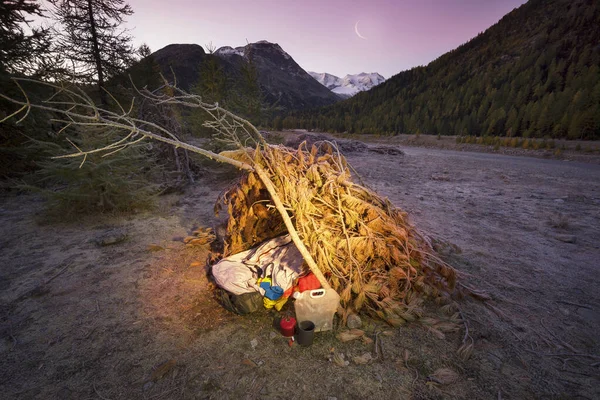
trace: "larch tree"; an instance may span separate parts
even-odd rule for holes
[[[109,78],[120,73],[132,64],[135,59],[135,50],[132,45],[132,38],[122,26],[126,17],[132,15],[133,11],[129,5],[122,0],[50,0],[54,7],[54,17],[61,27],[56,31],[57,48],[70,64],[72,75],[78,82],[88,84],[98,84],[101,104],[106,104],[105,84]]]
[[[43,17],[43,11],[38,1],[25,0],[0,0],[0,72],[30,74],[34,74],[41,66],[40,58],[47,52],[50,45],[47,29],[38,28],[29,26],[34,16]]]

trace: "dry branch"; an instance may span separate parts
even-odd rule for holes
[[[407,215],[370,189],[352,182],[351,168],[333,143],[325,142],[307,149],[305,142],[296,149],[269,145],[251,123],[214,104],[203,103],[201,97],[186,93],[166,81],[161,91],[136,90],[139,96],[152,103],[203,109],[214,119],[205,124],[216,131],[220,140],[236,147],[237,151],[215,153],[183,142],[165,127],[132,116],[133,104],[126,108],[117,103],[119,112],[97,107],[80,88],[45,82],[37,82],[58,92],[41,104],[32,104],[21,86],[25,100],[12,99],[0,93],[3,98],[22,107],[2,121],[27,112],[33,107],[62,116],[59,121],[67,126],[104,127],[122,132],[121,138],[102,148],[82,149],[75,146],[75,151],[60,157],[81,157],[84,163],[88,155],[98,153],[106,156],[146,139],[153,139],[241,168],[245,174],[223,198],[229,217],[225,252],[229,254],[247,249],[259,239],[264,240],[281,233],[270,224],[259,221],[274,219],[288,232],[311,270],[325,288],[331,287],[339,293],[347,312],[365,310],[395,326],[420,318],[423,297],[438,297],[448,301],[456,283],[456,271],[436,256],[429,240],[420,234],[407,220]],[[20,81],[35,82],[28,79],[15,79]]]
[[[62,115],[67,119],[55,121],[64,123],[66,127],[73,126],[103,127],[121,130],[128,132],[125,137],[102,148],[83,150],[74,145],[76,152],[57,157],[62,158],[82,157],[82,166],[89,154],[100,153],[107,156],[148,138],[162,142],[200,154],[214,160],[232,165],[246,171],[254,171],[251,158],[246,163],[181,141],[172,133],[158,125],[132,117],[133,100],[128,112],[111,94],[113,100],[121,110],[121,114],[97,106],[81,88],[23,78],[13,78],[25,98],[25,101],[12,98],[0,93],[0,97],[22,107],[18,111],[2,119],[0,123],[16,116],[23,112],[25,113],[17,122],[21,122],[29,113],[31,109],[35,108]],[[206,124],[217,131],[225,141],[242,149],[250,138],[258,148],[268,146],[257,129],[248,121],[214,104],[204,103],[200,96],[188,94],[165,81],[164,88],[168,94],[158,94],[145,89],[141,91],[134,86],[139,95],[158,104],[169,104],[204,109],[214,120]],[[257,172],[265,185],[284,221],[294,243],[301,253],[311,270],[326,289],[330,287],[314,260],[300,239],[288,215],[267,175],[260,172],[260,166]],[[31,103],[26,92],[19,83],[20,81],[37,83],[53,89],[57,92],[45,101],[46,105]],[[141,128],[145,125],[154,128],[158,133]],[[57,100],[59,94],[66,96],[66,101]]]

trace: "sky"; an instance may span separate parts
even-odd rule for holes
[[[217,48],[228,45],[235,47],[262,40],[277,43],[305,70],[330,73],[341,77],[362,72],[378,72],[386,78],[413,67],[427,64],[443,54],[459,46],[494,24],[503,16],[526,1],[522,0],[276,0],[127,0],[135,13],[126,20],[136,46],[146,42],[153,52],[172,43],[194,43],[206,48],[210,42]],[[367,39],[360,38],[355,31],[357,21],[359,34]]]

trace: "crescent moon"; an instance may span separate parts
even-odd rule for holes
[[[368,39],[367,38],[361,35],[358,29],[358,24],[360,21],[360,20],[356,22],[355,27],[355,32],[359,38],[363,39],[364,40]]]

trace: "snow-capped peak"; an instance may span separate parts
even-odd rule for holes
[[[342,81],[339,77],[326,73],[319,73],[307,71],[310,75],[320,83],[325,86],[329,89],[332,90],[337,87],[342,85]]]
[[[347,75],[342,79],[334,75],[326,73],[317,73],[308,71],[308,73],[315,79],[335,93],[343,97],[350,97],[361,91],[365,91],[385,81],[384,77],[377,73],[361,73],[353,75]]]
[[[244,57],[247,53],[247,49],[255,45],[267,45],[276,50],[286,59],[291,59],[291,56],[286,52],[276,43],[272,43],[265,40],[261,40],[256,42],[234,48],[228,46],[224,46],[216,50],[215,54],[219,56],[227,56],[235,54]]]
[[[244,47],[233,48],[229,46],[223,46],[215,51],[215,54],[218,55],[222,56],[233,55],[233,54],[238,55],[243,57],[244,55]]]

